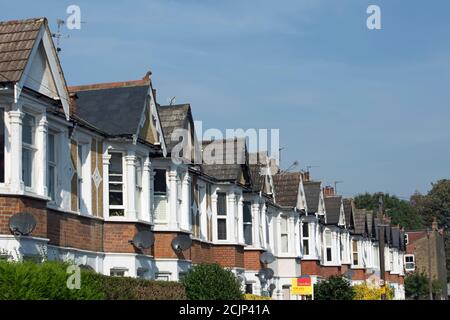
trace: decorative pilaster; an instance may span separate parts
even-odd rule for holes
[[[136,156],[134,151],[129,151],[125,157],[125,164],[127,172],[126,191],[127,196],[126,207],[126,217],[133,220],[137,219],[136,204],[136,198],[135,194],[136,192],[135,188],[136,184]]]
[[[152,175],[151,170],[151,165],[150,158],[146,157],[143,164],[142,183],[142,208],[140,214],[140,219],[141,219],[148,222],[152,222],[151,216],[150,197],[151,199],[150,176]]]
[[[217,193],[214,192],[211,196],[211,200],[212,218],[212,237],[214,241],[217,241],[217,236],[218,238],[217,231]]]
[[[24,114],[21,110],[21,105],[15,104],[17,105],[13,105],[14,109],[8,112],[10,121],[10,131],[9,135],[10,139],[10,172],[9,170],[10,176],[9,178],[11,190],[14,193],[18,193],[24,191],[24,184],[22,178],[22,122]]]
[[[36,182],[35,186],[36,188],[36,192],[40,195],[47,196],[47,143],[48,123],[45,113],[40,119],[37,126],[36,137],[36,142],[37,148],[36,155],[38,166],[36,167],[40,168],[36,174]]]
[[[191,211],[190,209],[192,204],[191,201],[191,178],[188,171],[186,170],[183,177],[182,184],[182,190],[181,217],[181,228],[185,230],[191,230],[190,226],[194,223],[193,222],[191,218]]]
[[[237,239],[237,230],[238,218],[236,210],[236,196],[233,192],[229,192],[227,196],[228,201],[227,212],[227,240],[230,241],[234,240],[235,242]]]
[[[169,216],[168,214],[169,222],[169,227],[172,228],[179,228],[180,222],[178,218],[177,209],[178,211],[177,202],[177,171],[175,166],[172,166],[169,172]]]
[[[239,222],[238,230],[238,242],[240,243],[244,243],[245,241],[244,242],[243,224],[243,196],[241,195],[239,195],[238,204],[238,224]],[[242,223],[240,223],[241,221]]]
[[[252,234],[253,241],[252,246],[256,247],[260,247],[259,240],[259,211],[260,207],[259,203],[255,201],[256,202],[253,202],[251,207],[252,223],[253,229],[252,227],[253,236]]]

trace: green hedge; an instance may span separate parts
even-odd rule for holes
[[[182,281],[186,289],[186,293],[189,300],[240,300],[244,298],[240,288],[241,287],[239,282],[235,275],[229,270],[223,268],[219,264],[215,263],[216,264],[200,264],[192,267]]]
[[[0,300],[4,299],[29,300],[103,300],[107,299],[122,300],[134,299],[139,300],[156,300],[167,299],[174,300],[187,298],[182,284],[173,282],[153,281],[124,277],[110,277],[98,274],[87,270],[81,269],[81,284],[80,289],[76,289],[70,290],[67,286],[67,280],[70,275],[66,272],[69,264],[59,262],[49,261],[39,264],[31,262],[21,262],[17,263],[0,261]]]

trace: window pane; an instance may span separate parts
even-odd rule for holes
[[[245,224],[247,222],[250,223],[252,222],[251,209],[251,203],[249,202],[244,202],[243,205],[243,220]]]
[[[109,174],[119,174],[121,175],[123,171],[122,170],[122,154],[120,153],[110,153],[111,156],[109,168]]]
[[[112,205],[123,205],[123,193],[121,192],[116,192],[110,191],[109,194],[109,204]]]
[[[303,254],[305,255],[309,255],[309,241],[307,240],[303,240]]]
[[[252,244],[252,225],[250,224],[244,224],[244,236],[245,244],[249,244],[248,245]]]
[[[49,164],[48,169],[47,184],[48,194],[50,198],[54,200],[55,198],[55,167],[54,167],[50,165]]]
[[[284,253],[288,252],[288,236],[287,234],[283,234],[282,236],[281,234],[281,249],[283,253],[284,251]]]
[[[331,248],[327,248],[326,251],[327,261],[332,261],[332,252]]]
[[[25,185],[25,186],[30,187],[32,186],[32,151],[28,149],[24,148],[22,151],[22,178]]]
[[[166,178],[166,170],[157,169],[155,170],[154,183],[154,192],[157,193],[164,193],[164,195],[167,191]]]
[[[52,134],[48,134],[48,140],[47,149],[48,153],[47,155],[48,159],[46,159],[50,162],[55,162],[55,136]]]
[[[29,144],[33,144],[34,139],[33,139],[35,123],[35,118],[29,114],[25,114],[24,119],[23,117],[22,132],[22,141]]]
[[[331,233],[330,231],[326,231],[325,234],[325,243],[327,247],[331,246]]]
[[[281,224],[280,222],[281,233],[287,233],[288,229],[287,226],[287,217],[281,217]]]
[[[309,230],[308,225],[307,223],[303,223],[302,229],[302,233],[303,237],[309,237]]]
[[[226,228],[226,220],[224,219],[219,219],[217,220],[218,234],[218,239],[221,240],[225,240],[227,239]]]
[[[217,215],[226,215],[227,213],[226,198],[226,194],[224,193],[217,193]]]

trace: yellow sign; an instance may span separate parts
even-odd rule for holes
[[[312,295],[313,293],[313,287],[311,277],[307,276],[306,277],[294,278],[291,279],[291,294],[294,295]]]

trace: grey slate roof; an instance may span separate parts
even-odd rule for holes
[[[297,172],[293,172],[291,173],[280,173],[273,176],[273,180],[275,192],[275,202],[280,205],[286,207],[291,207],[293,208],[297,206],[298,192],[301,179],[301,173]]]
[[[392,232],[392,243],[393,247],[398,248],[400,248],[400,229],[397,227],[393,227],[391,228]]]
[[[137,133],[138,128],[149,89],[149,85],[143,85],[129,86],[98,89],[91,89],[78,91],[72,87],[68,89],[72,92],[76,92],[78,98],[76,101],[76,115],[111,136],[123,136],[132,135]]]
[[[303,183],[306,201],[307,205],[308,213],[314,213],[318,212],[319,201],[321,189],[321,183],[318,181],[309,181]]]
[[[44,18],[38,18],[34,19],[18,20],[0,22],[0,82],[17,82],[20,80],[34,45],[40,29],[47,20]]]
[[[352,200],[350,199],[343,199],[343,203],[345,218],[347,227],[349,228],[353,228],[354,225],[352,211]]]
[[[245,139],[231,139],[227,140],[202,141],[203,164],[201,166],[204,173],[221,181],[238,181],[242,172],[245,171],[247,154],[246,153]],[[231,150],[235,150],[233,152],[227,151],[227,145]],[[214,150],[215,150],[215,154],[209,154]]]
[[[355,226],[354,227],[354,233],[357,234],[361,235],[366,234],[366,210],[364,209],[355,209],[353,213]]]
[[[333,225],[337,225],[339,221],[341,205],[342,197],[340,196],[336,196],[332,197],[326,197],[324,198],[326,214],[326,220],[327,224]]]
[[[166,144],[167,151],[170,152],[174,146],[179,142],[177,140],[172,141],[172,134],[175,129],[180,129],[185,127],[186,119],[190,116],[192,117],[190,108],[190,104],[183,104],[179,105],[162,106],[158,105],[158,111],[165,140]]]

